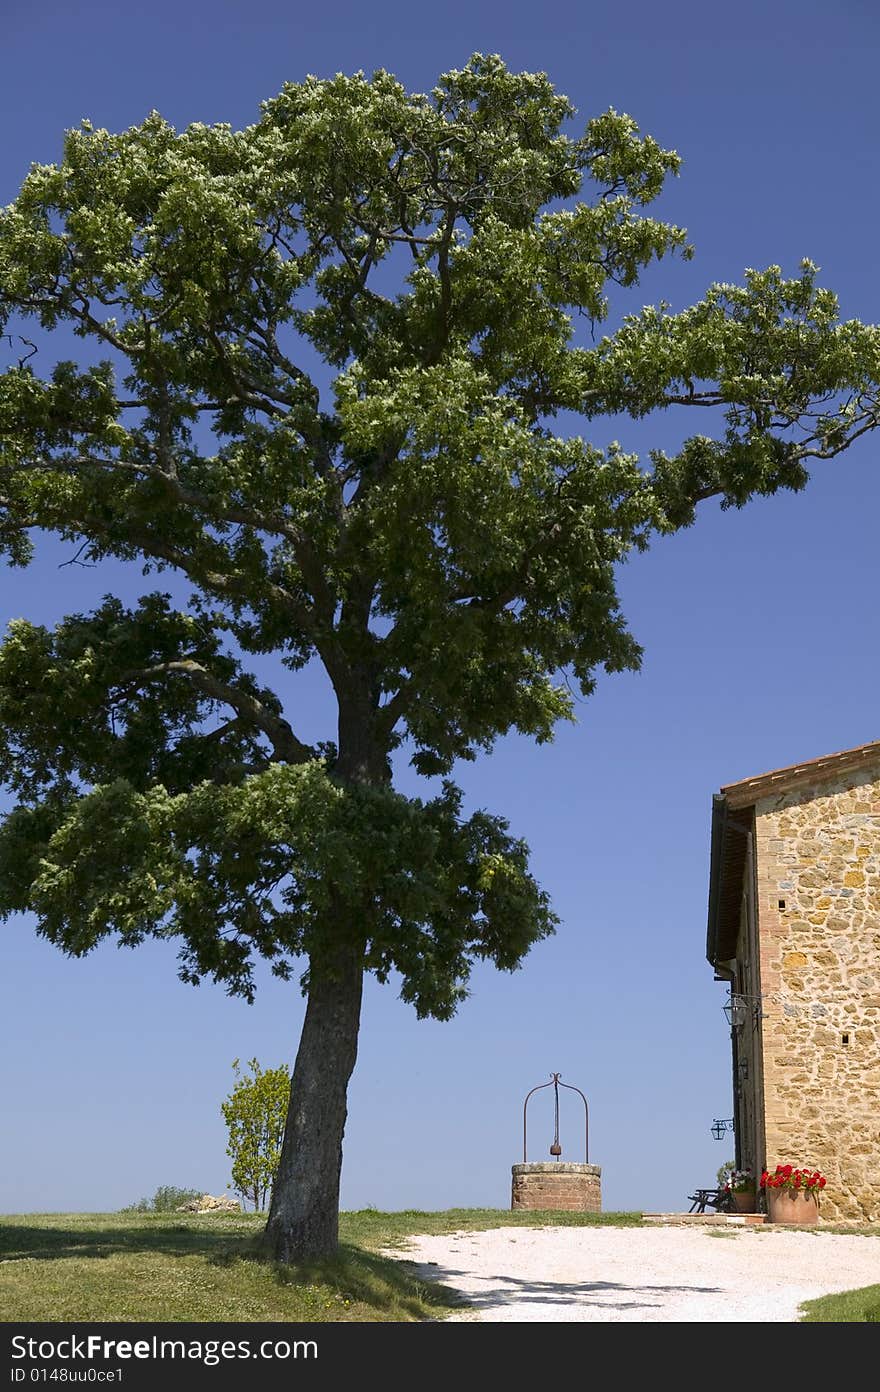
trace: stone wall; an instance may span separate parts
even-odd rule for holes
[[[512,1167],[512,1209],[601,1212],[601,1167],[589,1164],[560,1162],[519,1163]]]
[[[862,770],[760,801],[755,808],[762,1008],[761,1039],[764,1082],[767,1163],[812,1164],[828,1177],[822,1200],[822,1216],[880,1220],[880,771]]]

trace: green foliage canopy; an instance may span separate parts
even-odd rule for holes
[[[683,229],[645,214],[680,161],[613,109],[569,134],[573,108],[543,74],[510,73],[499,58],[476,55],[427,94],[410,93],[388,72],[287,84],[246,130],[195,124],[178,133],[156,113],[122,134],[83,126],[67,135],[59,163],[32,168],[16,201],[0,213],[0,323],[14,349],[0,380],[0,546],[12,565],[27,564],[33,528],[65,538],[95,563],[111,557],[178,573],[192,588],[183,608],[159,590],[127,608],[115,597],[50,629],[17,620],[0,651],[0,778],[18,800],[0,830],[0,912],[35,911],[42,934],[77,955],[112,933],[131,946],[149,935],[178,938],[184,977],[212,976],[249,997],[257,958],[285,977],[298,955],[327,964],[344,932],[381,979],[396,970],[418,1012],[445,1018],[456,1009],[475,958],[511,969],[555,921],[521,843],[489,812],[465,817],[454,784],[421,801],[391,788],[390,757],[406,740],[419,773],[443,776],[511,730],[545,741],[572,712],[570,682],[589,695],[598,672],[637,668],[640,652],[618,608],[614,569],[631,551],[692,522],[699,501],[718,496],[727,507],[807,482],[809,460],[831,458],[877,423],[878,329],[841,320],[810,262],[790,281],[775,267],[711,289],[688,311],[650,306],[586,348],[574,334],[579,316],[598,326],[610,315],[614,288],[633,286],[653,260],[690,252]],[[689,406],[717,429],[643,458],[553,430],[557,414],[639,416]],[[270,689],[248,669],[248,657],[273,653],[293,673],[319,660],[335,692],[337,724],[315,748],[300,739],[285,688]],[[57,330],[83,339],[82,360],[44,364]]]

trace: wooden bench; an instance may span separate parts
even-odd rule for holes
[[[732,1196],[729,1190],[722,1188],[700,1188],[688,1196],[691,1203],[690,1213],[704,1213],[708,1206],[719,1212],[729,1212],[732,1207]]]

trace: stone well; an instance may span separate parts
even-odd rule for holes
[[[514,1164],[512,1168],[512,1210],[551,1210],[601,1212],[601,1167],[592,1164],[551,1161]]]

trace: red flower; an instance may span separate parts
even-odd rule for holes
[[[790,1164],[777,1164],[773,1173],[763,1170],[761,1176],[761,1189],[790,1190],[795,1193],[803,1191],[807,1194],[816,1194],[826,1186],[826,1179],[818,1169],[796,1168]]]

